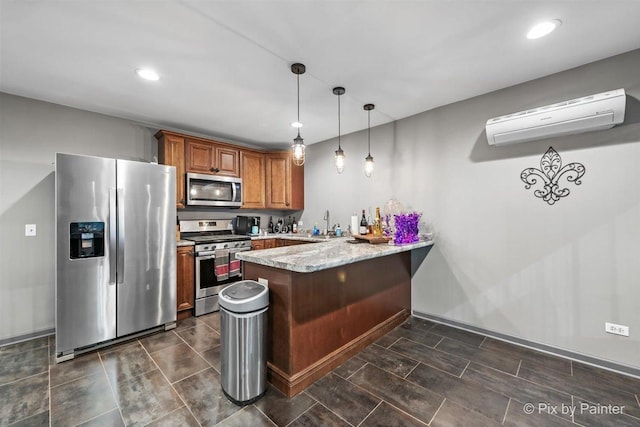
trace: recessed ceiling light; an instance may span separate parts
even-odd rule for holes
[[[300,122],[296,121],[296,122],[291,123],[291,126],[295,128],[299,128],[303,127],[303,124]]]
[[[159,80],[160,76],[154,71],[150,69],[137,69],[136,72],[138,76],[146,80],[155,81]]]
[[[562,24],[561,20],[556,19],[548,21],[541,22],[533,26],[527,34],[527,39],[537,39],[546,36],[552,32]]]

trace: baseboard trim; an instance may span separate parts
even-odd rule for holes
[[[11,345],[37,338],[54,335],[55,333],[55,328],[50,328],[45,330],[34,332],[27,334],[21,335],[14,337],[0,340],[0,347]]]
[[[477,333],[484,335],[503,341],[563,358],[580,362],[589,365],[630,376],[640,379],[640,369],[630,366],[606,360],[560,348],[508,335],[474,326],[461,322],[438,316],[412,310],[412,315],[421,318],[450,326],[455,328]]]

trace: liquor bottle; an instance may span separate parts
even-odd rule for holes
[[[365,214],[365,210],[363,208],[362,213],[362,217],[360,223],[359,230],[359,234],[364,236],[365,235],[367,234],[368,225]]]
[[[292,225],[292,233],[296,233],[298,232],[297,228],[299,227],[294,215]]]
[[[272,216],[269,217],[268,227],[268,231],[269,233],[273,233],[274,224],[273,223]]]
[[[375,219],[373,225],[373,235],[376,237],[381,237],[382,235],[382,223],[380,213],[380,208],[376,206],[376,212]]]

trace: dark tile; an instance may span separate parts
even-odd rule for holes
[[[437,324],[428,330],[432,333],[462,342],[474,346],[479,346],[485,340],[485,336],[481,335],[471,332],[460,329],[455,328],[442,324]]]
[[[220,374],[221,367],[220,345],[211,349],[201,352],[202,357]]]
[[[184,342],[173,330],[169,331],[157,333],[139,340],[145,349],[150,353],[172,346],[180,344]]]
[[[36,349],[31,349],[20,352],[12,351],[8,351],[0,353],[0,386],[16,380],[48,371],[49,367],[48,347],[41,347]]]
[[[403,377],[407,375],[417,366],[419,362],[408,358],[398,353],[389,350],[374,344],[367,347],[357,354],[360,359],[361,359],[393,374]]]
[[[424,328],[425,329],[429,329],[438,324],[434,322],[429,320],[413,316],[410,316],[405,322],[405,324],[409,324]]]
[[[570,412],[571,405],[563,407],[562,406],[556,407],[552,410],[543,406],[538,406],[547,404],[546,400],[524,403],[512,400],[507,411],[503,425],[512,427],[531,426],[567,427],[576,425],[570,421],[571,416]],[[554,411],[557,412],[558,416],[553,414]],[[565,416],[561,419],[559,415]],[[564,409],[565,414],[561,415]],[[531,403],[535,406],[530,406]]]
[[[51,387],[51,426],[64,426],[75,425],[89,420],[97,416],[105,413],[117,407],[111,388],[103,371],[56,387]]]
[[[378,404],[380,400],[358,387],[344,379],[332,373],[331,373],[317,381],[307,388],[305,392],[321,403],[329,409],[353,425],[358,425]]]
[[[583,378],[576,380],[576,376],[560,375],[554,371],[532,370],[521,368],[518,374],[518,376],[538,384],[547,386],[574,396],[585,400],[603,405],[610,405],[625,406],[625,414],[640,418],[640,407],[635,396],[612,387],[607,383],[598,378],[594,378],[589,381]]]
[[[504,354],[499,351],[487,349],[471,345],[445,337],[436,347],[437,350],[457,356],[468,359],[475,362],[515,375],[520,364],[520,359]]]
[[[52,387],[59,385],[90,375],[103,372],[103,367],[97,352],[95,352],[80,356],[68,361],[56,364],[50,367],[50,379]]]
[[[108,412],[79,425],[79,427],[125,427],[125,425],[121,415],[119,409],[115,409]]]
[[[413,359],[445,371],[457,376],[460,376],[469,363],[469,360],[445,353],[403,338],[398,341],[388,349],[402,354]]]
[[[571,396],[544,386],[536,384],[520,378],[478,364],[472,363],[461,378],[472,381],[505,396],[515,399],[511,404],[522,406],[522,404],[543,402],[556,407],[571,406]],[[565,418],[569,417],[565,413]]]
[[[150,354],[160,369],[171,383],[175,382],[202,370],[209,368],[209,364],[199,355],[187,345],[183,343],[163,349]]]
[[[397,409],[383,401],[360,425],[362,427],[423,427],[427,425]]]
[[[423,327],[412,323],[404,323],[388,333],[381,339],[376,342],[376,344],[386,347],[390,346],[399,338],[404,338],[430,347],[434,347],[442,340],[442,336],[440,336],[433,334]]]
[[[574,398],[575,411],[574,418],[575,422],[586,426],[611,427],[636,427],[640,426],[640,418],[636,418],[626,415],[628,411],[626,405],[623,409],[620,405],[609,406],[608,404],[594,403],[580,399]]]
[[[49,409],[49,386],[48,373],[44,373],[29,377],[0,387],[0,425],[5,425],[28,418],[46,411]]]
[[[124,381],[120,381],[114,389],[121,412],[126,425],[145,425],[154,420],[177,409],[183,405],[179,397],[158,369]]]
[[[332,372],[346,379],[350,377],[354,373],[365,365],[366,363],[365,361],[354,356],[346,361]]]
[[[220,345],[220,335],[205,324],[199,324],[197,326],[177,332],[179,336],[183,339],[192,347],[197,351],[202,352],[217,346]]]
[[[220,311],[216,312],[205,315],[199,317],[199,320],[218,332],[220,332]]]
[[[609,387],[623,391],[631,394],[640,395],[640,379],[628,376],[622,374],[575,362],[573,362],[573,375],[577,383],[590,384],[595,381],[607,384]]]
[[[315,401],[305,393],[301,393],[291,398],[289,398],[274,387],[269,384],[266,394],[258,401],[254,405],[274,422],[280,426],[285,426],[295,419],[315,404]]]
[[[316,427],[320,426],[327,427],[348,427],[351,425],[322,405],[318,403],[316,404],[286,427]]]
[[[505,413],[509,402],[509,398],[501,394],[492,391],[476,383],[464,378],[459,378],[424,364],[420,364],[406,379],[411,381],[439,395],[444,396],[449,400],[463,407],[470,409],[498,422],[502,422]]]
[[[386,372],[368,363],[366,366],[351,376],[350,381],[405,412],[426,423],[430,421],[436,411],[443,401],[444,397],[436,394],[422,387]]]
[[[152,360],[138,341],[124,346],[110,349],[107,353],[100,352],[101,358],[106,372],[115,389],[118,383],[157,369]]]
[[[49,410],[22,420],[14,424],[11,424],[11,427],[42,427],[49,426]]]
[[[175,329],[176,332],[188,329],[196,326],[202,324],[202,323],[199,319],[199,318],[194,317],[190,317],[185,319],[178,321]]]
[[[12,354],[21,353],[26,351],[38,349],[49,346],[49,337],[45,336],[21,342],[0,347],[0,356],[8,354]]]
[[[199,423],[203,426],[212,426],[230,416],[241,409],[229,401],[224,395],[221,388],[219,374],[212,369],[208,369],[185,379],[174,384],[176,390],[189,408]]]
[[[458,427],[462,426],[467,427],[497,427],[502,423],[500,423],[484,416],[484,415],[458,405],[447,399],[437,412],[434,419],[429,425],[433,427]],[[524,424],[521,426],[526,426],[529,424]]]
[[[569,360],[550,355],[520,346],[491,338],[487,338],[480,347],[491,350],[495,350],[500,352],[522,360],[522,366],[531,369],[549,369],[563,373],[571,374],[571,363]]]
[[[217,425],[221,427],[245,427],[247,426],[258,427],[262,426],[267,427],[276,426],[273,422],[258,410],[253,404],[245,407],[222,422]]]
[[[199,427],[199,424],[188,409],[188,408],[184,406],[158,419],[147,425],[149,427],[181,427],[185,426],[192,427]]]

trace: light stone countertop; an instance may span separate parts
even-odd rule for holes
[[[195,242],[187,240],[177,240],[176,242],[176,246],[178,247],[185,246],[195,246]]]
[[[317,271],[361,261],[412,250],[433,245],[433,241],[421,241],[416,243],[396,246],[387,244],[377,244],[361,243],[355,244],[347,243],[348,237],[341,238],[323,239],[322,243],[305,245],[286,246],[277,248],[236,253],[236,258],[253,263],[286,270],[305,273]],[[302,240],[300,237],[295,240]]]

